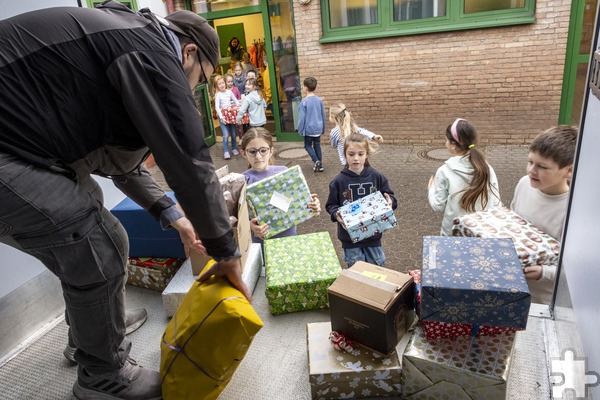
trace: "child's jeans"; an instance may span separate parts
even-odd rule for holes
[[[344,258],[349,268],[357,262],[362,261],[384,267],[385,260],[385,256],[381,246],[376,247],[366,247],[348,248],[344,248]]]
[[[237,150],[236,137],[236,124],[227,124],[220,120],[220,124],[222,133],[223,141],[223,148],[225,153],[229,152],[229,137],[231,137],[231,142],[232,142],[231,146],[232,150]]]
[[[320,136],[304,136],[304,145],[305,149],[311,158],[314,163],[318,161],[322,161],[322,155],[320,141]]]

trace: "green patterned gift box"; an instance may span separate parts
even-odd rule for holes
[[[258,217],[260,224],[269,224],[269,232],[266,236],[267,239],[292,227],[314,216],[313,212],[308,208],[308,204],[312,201],[309,189],[300,167],[296,165],[286,170],[247,186],[246,193],[249,209],[253,217]]]
[[[265,240],[266,296],[269,304],[270,312],[274,315],[299,311],[328,308],[328,288],[336,279],[341,269],[340,263],[328,232],[315,233]]]
[[[513,331],[490,336],[446,338],[427,340],[421,327],[417,326],[402,356],[402,397],[407,400],[433,400],[442,399],[465,400],[505,400],[506,388],[515,336]]]

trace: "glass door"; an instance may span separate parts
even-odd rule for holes
[[[209,147],[216,143],[215,135],[211,111],[207,85],[197,85],[193,95],[199,115],[202,121],[205,142]]]
[[[564,124],[578,126],[580,122],[582,104],[586,88],[586,80],[594,29],[594,23],[598,5],[596,0],[573,0],[571,12],[563,81],[559,119],[559,124]]]

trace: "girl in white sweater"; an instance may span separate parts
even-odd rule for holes
[[[229,139],[231,136],[231,148],[234,156],[239,154],[236,143],[236,126],[235,121],[227,121],[225,116],[223,114],[223,110],[239,103],[232,91],[227,89],[225,77],[220,75],[215,77],[214,83],[215,89],[214,102],[216,111],[218,116],[223,138],[224,159],[228,160],[232,157],[229,152]]]
[[[500,205],[500,198],[497,178],[493,169],[485,160],[484,154],[477,149],[478,136],[475,127],[468,121],[460,118],[446,128],[446,147],[452,155],[437,171],[435,175],[430,178],[428,198],[431,207],[435,211],[444,213],[441,231],[442,235],[451,236],[454,218],[477,211],[490,209]]]

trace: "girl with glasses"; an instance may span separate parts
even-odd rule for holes
[[[243,135],[240,147],[241,154],[248,162],[248,170],[243,173],[246,179],[247,184],[251,184],[276,174],[287,169],[287,166],[278,166],[274,165],[272,134],[266,129],[261,127],[252,127]],[[251,220],[252,238],[254,243],[263,243],[264,237],[269,231],[269,226],[265,224],[261,225],[256,217]],[[320,210],[320,202],[316,194],[311,194],[313,201],[307,205],[313,212],[318,213]],[[296,235],[296,228],[295,226],[272,237],[274,238],[284,237]]]

